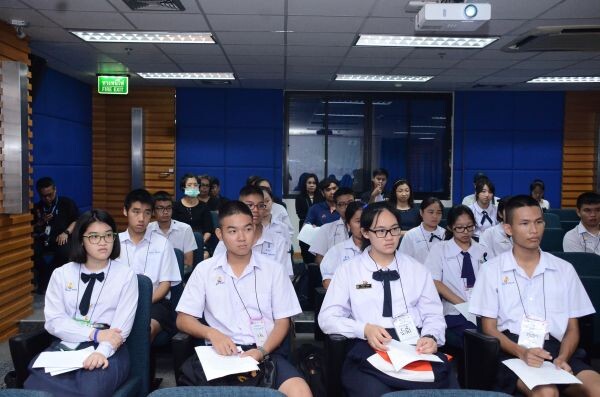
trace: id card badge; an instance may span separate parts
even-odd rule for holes
[[[272,244],[265,242],[262,245],[261,250],[261,254],[269,256],[273,256],[274,255],[272,247]]]
[[[267,333],[265,325],[263,319],[254,319],[250,321],[251,329],[256,345],[259,347],[264,345],[267,339]]]
[[[45,228],[44,234],[47,236],[49,236],[51,232],[51,226],[49,225],[48,224]]]
[[[416,344],[420,336],[416,327],[414,321],[412,317],[409,313],[405,313],[394,318],[393,324],[398,337],[400,342],[405,344],[409,344],[413,345]]]
[[[471,296],[473,288],[469,288],[465,286],[465,288],[464,288],[467,299],[466,300],[468,303],[471,299]]]
[[[518,341],[518,344],[527,348],[543,348],[545,337],[547,333],[548,325],[547,321],[534,319],[523,316],[521,324],[521,329]]]

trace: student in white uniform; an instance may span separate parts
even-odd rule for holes
[[[286,207],[280,203],[284,202],[280,199],[275,197],[272,192],[273,192],[272,186],[268,180],[263,178],[258,178],[254,184],[256,186],[260,188],[267,188],[271,193],[272,202],[271,213],[276,222],[280,223],[286,226],[290,237],[289,238],[290,242],[294,234],[294,229],[291,223],[288,212]]]
[[[496,220],[497,210],[495,204],[494,195],[495,189],[494,185],[490,180],[484,179],[479,179],[476,185],[476,193],[475,195],[476,201],[469,207],[475,216],[475,227],[474,236],[477,241],[479,236],[487,229],[497,224],[497,218]]]
[[[476,201],[475,196],[477,195],[473,194],[472,194],[465,196],[462,201],[462,205],[470,206]],[[484,173],[480,172],[479,172],[474,175],[473,182],[473,189],[475,190],[476,185],[477,183],[480,179],[485,180],[489,180],[489,179]],[[498,197],[494,197],[496,203],[497,202],[501,199]]]
[[[428,197],[421,202],[420,207],[420,214],[422,221],[420,225],[409,230],[403,237],[400,243],[399,251],[404,254],[409,255],[421,263],[425,263],[425,260],[432,247],[445,239],[445,230],[439,224],[443,215],[443,204],[437,197]]]
[[[311,396],[310,389],[297,370],[284,358],[279,349],[289,330],[291,317],[302,311],[290,281],[280,264],[264,256],[256,255],[252,249],[256,225],[253,215],[245,202],[229,201],[222,206],[219,213],[220,226],[216,231],[218,237],[225,246],[226,251],[202,262],[192,273],[177,307],[177,325],[180,330],[194,337],[208,341],[220,355],[237,355],[237,346],[242,346],[243,356],[251,356],[261,363],[268,354],[276,365],[276,376],[273,387],[288,396]],[[197,355],[193,354],[181,368],[184,375],[199,365]],[[198,318],[204,318],[207,326],[200,322]]]
[[[340,218],[334,221],[322,225],[309,249],[309,251],[315,255],[315,263],[320,264],[328,250],[337,244],[348,239],[348,231],[345,219],[345,212],[348,205],[355,201],[352,189],[343,187],[335,191],[333,197],[335,204],[335,211],[339,214]]]
[[[540,206],[543,210],[549,210],[550,206],[549,202],[544,198],[545,186],[544,182],[540,179],[534,179],[530,185],[530,194],[535,200],[539,202]]]
[[[119,234],[121,249],[120,261],[128,266],[137,274],[143,274],[151,279],[153,286],[150,331],[152,341],[162,329],[171,336],[176,333],[174,309],[170,301],[170,287],[181,283],[181,275],[172,244],[163,236],[148,229],[154,204],[153,199],[149,192],[143,189],[136,189],[127,194],[125,199],[123,213],[127,218],[128,226],[127,230]]]
[[[595,192],[586,192],[579,195],[576,204],[576,210],[577,214],[580,218],[580,223],[574,228],[566,233],[563,240],[563,248],[564,252],[585,252],[594,253],[600,255],[600,195]]]
[[[513,238],[513,249],[500,255],[486,264],[480,273],[471,298],[470,312],[480,316],[483,333],[499,339],[501,347],[501,361],[510,358],[520,358],[532,367],[540,367],[545,360],[550,361],[558,367],[572,373],[582,381],[583,385],[543,385],[530,389],[507,367],[499,363],[496,388],[510,394],[516,390],[528,396],[558,396],[559,392],[572,396],[597,396],[600,391],[600,375],[584,362],[585,352],[578,348],[579,338],[578,318],[594,313],[594,308],[579,278],[571,264],[548,253],[541,251],[539,246],[544,232],[544,222],[543,213],[537,201],[529,196],[521,195],[513,198],[505,204],[505,232]]]
[[[282,222],[280,218],[276,218],[272,213],[272,209],[274,204],[272,191],[266,187],[259,187],[263,191],[265,208],[263,212],[262,221],[263,231],[264,231],[280,235],[281,237],[285,239],[288,247],[291,247],[291,239],[294,234],[290,232],[286,223]]]
[[[360,219],[364,204],[359,201],[354,201],[348,205],[345,211],[346,226],[350,231],[351,237],[346,240],[336,244],[326,253],[319,267],[321,272],[323,287],[327,289],[336,270],[339,266],[361,253],[362,237],[360,229]]]
[[[470,208],[463,205],[453,206],[448,214],[447,227],[453,238],[434,246],[425,260],[425,265],[431,273],[437,290],[442,298],[447,329],[447,344],[459,348],[463,348],[463,334],[465,329],[475,328],[475,324],[470,323],[453,305],[468,302],[479,271],[486,259],[487,255],[484,247],[472,239],[475,220]]]
[[[325,334],[340,334],[353,339],[342,370],[342,384],[348,397],[364,396],[367,389],[370,396],[378,396],[401,388],[382,373],[368,372],[363,362],[377,350],[387,350],[387,345],[393,337],[403,343],[416,343],[417,353],[436,353],[439,345],[444,345],[445,325],[442,306],[430,274],[425,267],[410,257],[396,252],[400,237],[401,228],[398,213],[383,203],[373,203],[364,209],[361,218],[361,230],[363,238],[363,252],[337,269],[326,294],[318,319],[321,328]],[[449,376],[440,383],[439,388],[448,387]],[[395,328],[402,330],[398,333]]]
[[[96,350],[86,358],[81,369],[53,377],[42,368],[30,368],[37,358],[33,359],[29,366],[30,375],[24,383],[25,389],[41,390],[49,392],[56,396],[102,397],[112,395],[117,388],[128,379],[130,364],[127,348],[123,344],[129,335],[133,324],[138,300],[138,284],[136,276],[126,265],[116,260],[119,256],[120,248],[115,222],[107,212],[97,209],[81,214],[74,227],[70,257],[72,261],[55,270],[52,274],[45,298],[45,328],[56,339],[46,351],[53,351],[65,349],[82,349],[92,345]]]
[[[172,219],[173,203],[172,195],[165,191],[158,191],[153,195],[154,203],[154,215],[157,221],[151,222],[148,226],[148,230],[158,233],[169,240],[175,249],[181,250],[184,254],[184,265],[191,267],[193,264],[193,258],[194,252],[198,247],[191,226],[185,223],[177,221]]]
[[[266,208],[264,201],[264,193],[258,186],[248,185],[242,188],[239,193],[239,200],[245,203],[251,210],[256,231],[254,234],[255,239],[252,245],[253,253],[263,255],[280,264],[286,273],[291,277],[294,275],[292,266],[291,257],[288,252],[289,248],[285,239],[278,234],[263,230],[262,222],[263,212]],[[220,241],[214,251],[214,256],[222,254],[226,251],[226,247],[222,240]]]
[[[504,252],[508,251],[512,249],[512,241],[510,237],[505,234],[504,227],[504,208],[505,204],[512,196],[506,196],[501,199],[498,204],[496,217],[498,224],[485,230],[481,235],[478,242],[485,247],[488,254],[488,260],[497,256]]]

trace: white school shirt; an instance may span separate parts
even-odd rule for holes
[[[186,223],[172,220],[169,229],[166,234],[161,230],[157,221],[152,222],[148,225],[148,229],[157,233],[168,239],[173,246],[173,248],[181,250],[184,254],[196,250],[198,247],[191,226]]]
[[[263,229],[261,236],[252,247],[252,253],[265,256],[283,266],[285,270],[290,277],[294,276],[293,267],[291,260],[291,256],[289,253],[289,246],[283,237],[279,235]],[[214,251],[214,256],[222,254],[226,252],[226,248],[223,241],[219,241]]]
[[[549,203],[546,199],[542,199],[540,203],[540,206],[541,208],[546,210],[550,208],[550,204]]]
[[[232,339],[235,344],[247,345],[255,343],[250,324],[250,318],[257,319],[263,318],[267,333],[270,334],[274,327],[274,320],[291,317],[302,312],[298,300],[290,280],[283,271],[281,265],[264,256],[252,254],[249,263],[239,278],[236,277],[227,261],[226,253],[221,253],[200,263],[190,276],[176,310],[198,318],[204,317],[209,326],[218,330]]]
[[[393,328],[393,318],[407,312],[407,306],[416,326],[421,329],[421,335],[433,335],[440,345],[444,345],[446,324],[443,315],[443,308],[429,271],[414,259],[401,253],[396,253],[397,268],[395,263],[390,264],[389,270],[399,270],[400,280],[390,281],[393,317],[382,316],[383,308],[383,282],[373,280],[373,273],[377,268],[369,253],[369,247],[362,254],[348,261],[336,271],[325,296],[318,318],[319,325],[325,334],[341,334],[347,337],[364,339],[364,327],[368,323],[387,328]],[[371,288],[357,288],[362,284],[370,284]]]
[[[119,260],[130,267],[137,274],[143,274],[151,279],[153,287],[153,292],[157,289],[160,283],[164,281],[169,281],[173,287],[182,281],[177,260],[172,244],[163,236],[151,230],[147,229],[143,238],[137,245],[131,240],[128,230],[119,233],[121,248],[121,253]],[[170,291],[164,298],[170,299]]]
[[[263,230],[273,234],[277,234],[283,238],[286,242],[288,248],[288,252],[291,245],[291,241],[287,225],[278,220],[275,219],[275,217],[271,216],[271,222],[266,225],[263,224]]]
[[[328,279],[332,279],[334,274],[339,266],[358,255],[362,252],[360,248],[356,246],[352,237],[348,238],[348,239],[333,246],[325,255],[319,266],[323,280]]]
[[[348,230],[343,220],[341,218],[335,221],[327,223],[321,226],[316,235],[313,243],[310,245],[309,250],[312,254],[318,254],[323,256],[335,245],[346,240],[348,237]]]
[[[583,252],[594,253],[600,255],[600,235],[594,235],[589,232],[581,222],[577,226],[566,233],[563,239],[563,252]]]
[[[435,231],[431,232],[427,231],[423,226],[423,222],[420,225],[411,229],[402,237],[399,248],[400,252],[412,257],[423,264],[432,247],[436,244],[444,240],[445,236],[445,231],[442,227],[438,226]],[[435,238],[430,242],[432,234],[439,237],[439,239]]]
[[[433,280],[440,281],[446,286],[455,294],[467,302],[469,301],[469,293],[466,286],[466,279],[461,277],[464,256],[461,254],[462,250],[456,243],[453,238],[436,245],[432,248],[424,264],[431,273]],[[479,271],[486,259],[487,255],[484,247],[472,239],[471,244],[467,252],[470,254],[476,281]],[[443,298],[444,315],[456,315],[460,314],[453,304]]]
[[[479,243],[485,247],[488,254],[488,260],[497,256],[504,252],[511,250],[513,245],[512,243],[512,239],[506,235],[504,231],[503,224],[499,222],[499,224],[485,230],[480,236]]]
[[[540,261],[530,279],[518,264],[511,250],[493,259],[482,268],[472,294],[469,308],[471,313],[481,316],[497,319],[498,331],[508,330],[518,336],[525,309],[530,318],[547,319],[549,334],[561,342],[565,333],[569,318],[578,318],[596,312],[576,272],[571,264],[546,252],[541,251]]]
[[[121,335],[125,341],[131,331],[138,303],[138,284],[136,274],[124,264],[116,260],[108,260],[111,262],[104,269],[95,273],[105,272],[103,282],[96,280],[90,299],[90,308],[86,316],[82,316],[78,309],[87,285],[81,281],[80,272],[88,274],[93,273],[82,264],[70,262],[58,268],[53,272],[46,292],[44,312],[45,320],[45,328],[49,333],[65,342],[78,343],[90,341],[89,337],[94,329],[76,320],[87,320],[91,323],[103,323],[122,330]],[[96,350],[107,358],[113,355],[115,351],[109,342],[100,342]]]
[[[294,237],[295,230],[291,223],[287,209],[283,205],[273,202],[272,205],[271,212],[272,218],[275,222],[283,224],[287,228],[287,232],[290,236],[286,239],[289,241]]]
[[[482,209],[476,201],[469,207],[473,211],[475,218],[475,225],[474,236],[480,236],[483,232],[485,230],[497,224],[498,224],[497,217],[497,207],[490,203],[487,209]],[[483,211],[486,211],[488,215],[492,222],[491,225],[487,218],[483,224],[481,223],[483,216]]]

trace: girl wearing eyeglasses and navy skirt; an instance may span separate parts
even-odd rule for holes
[[[385,203],[374,203],[364,208],[360,221],[363,240],[363,252],[338,268],[328,288],[318,319],[321,329],[327,334],[340,334],[350,338],[350,347],[342,369],[342,384],[349,397],[369,395],[378,396],[396,390],[420,388],[445,388],[453,386],[449,374],[447,360],[442,356],[443,361],[435,371],[436,377],[434,382],[417,382],[397,379],[375,369],[366,360],[378,350],[385,351],[392,338],[404,343],[416,345],[416,352],[436,354],[439,345],[444,345],[445,325],[442,306],[430,274],[425,267],[409,256],[395,252],[401,235],[400,216],[396,210]]]
[[[120,245],[114,220],[106,211],[96,209],[85,213],[77,220],[72,236],[71,261],[53,272],[45,297],[45,329],[56,339],[46,351],[77,350],[92,346],[95,350],[84,360],[82,369],[53,376],[42,368],[31,368],[38,356],[33,359],[29,367],[30,375],[23,386],[27,389],[42,390],[58,396],[110,396],[129,377],[129,355],[124,344],[132,328],[138,301],[138,285],[136,276],[127,266],[115,260],[120,255]]]
[[[448,212],[447,226],[450,239],[434,246],[425,260],[425,265],[431,273],[437,290],[442,298],[445,319],[447,324],[447,345],[462,348],[463,344],[463,334],[465,329],[474,328],[475,324],[470,322],[456,309],[454,305],[469,301],[471,292],[476,280],[477,273],[487,258],[486,248],[472,239],[475,226],[475,218],[473,213],[466,205],[456,205]]]

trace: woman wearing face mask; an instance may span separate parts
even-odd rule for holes
[[[184,192],[184,196],[178,201],[174,203],[172,218],[190,225],[194,231],[202,233],[205,245],[213,233],[213,228],[211,216],[208,205],[198,199],[200,192],[198,179],[195,175],[187,173],[183,176],[180,183],[180,189]]]
[[[401,227],[402,231],[401,236],[405,235],[407,231],[419,225],[421,221],[418,208],[414,204],[413,190],[408,180],[401,179],[395,182],[389,194],[388,201],[391,206],[399,211],[401,218]]]
[[[420,225],[409,230],[402,239],[400,244],[399,251],[412,257],[422,263],[424,263],[427,256],[433,246],[443,240],[445,236],[445,230],[439,224],[443,215],[443,204],[437,197],[428,197],[421,202],[420,209],[420,215],[423,220]]]

